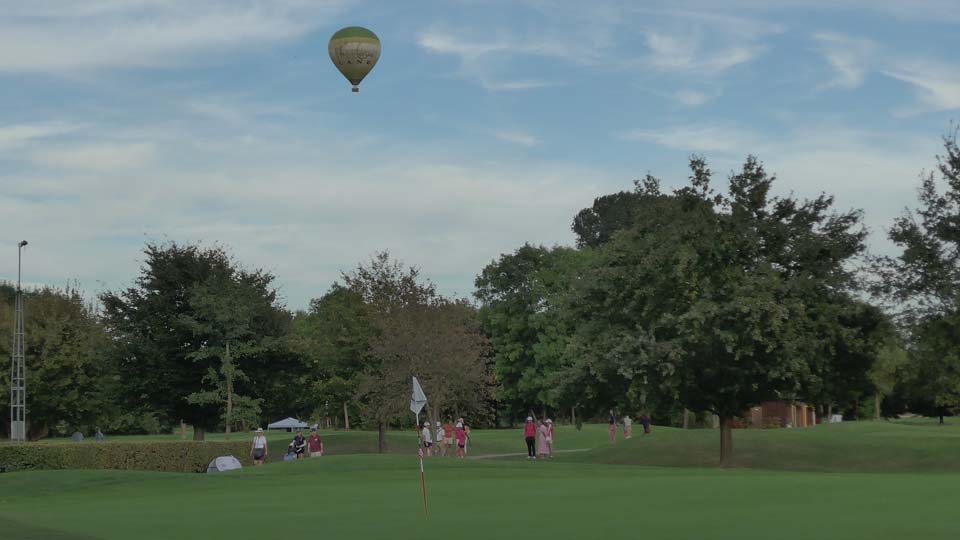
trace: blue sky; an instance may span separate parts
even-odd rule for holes
[[[0,280],[16,277],[16,242],[26,237],[25,281],[63,285],[73,280],[90,293],[129,285],[137,274],[145,240],[222,242],[247,266],[269,269],[289,306],[302,309],[345,271],[385,248],[435,281],[446,294],[470,295],[474,277],[487,262],[525,243],[572,244],[571,217],[599,195],[630,188],[633,179],[650,172],[672,187],[684,181],[687,155],[704,153],[720,179],[752,152],[779,176],[778,192],[812,197],[823,191],[836,195],[838,208],[864,208],[873,252],[891,252],[884,229],[914,198],[920,172],[934,167],[941,137],[960,116],[960,61],[952,54],[960,34],[960,3],[952,0],[875,1],[568,1],[562,0],[369,2],[341,0],[87,0],[0,1],[0,247]],[[330,63],[325,46],[332,32],[351,24],[374,29],[384,44],[380,62],[355,95]]]

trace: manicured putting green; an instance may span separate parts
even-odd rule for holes
[[[809,473],[640,467],[574,463],[561,456],[552,462],[515,460],[462,462],[434,460],[427,464],[430,521],[423,520],[416,460],[406,456],[334,456],[215,475],[89,471],[48,471],[0,475],[0,530],[6,540],[37,538],[167,539],[172,538],[236,539],[304,538],[312,536],[335,539],[402,538],[434,538],[441,531],[460,540],[507,538],[603,538],[745,539],[958,538],[960,523],[955,518],[959,475]]]

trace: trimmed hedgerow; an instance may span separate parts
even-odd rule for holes
[[[168,472],[205,472],[210,461],[219,456],[234,455],[246,466],[252,464],[249,454],[250,443],[246,441],[224,441],[208,442],[178,441],[160,442],[50,443],[0,444],[0,467],[8,471],[59,469],[104,469],[137,470]]]

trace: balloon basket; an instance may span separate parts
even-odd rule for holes
[[[355,85],[352,89],[352,92],[355,93],[359,93],[359,88],[356,86]]]

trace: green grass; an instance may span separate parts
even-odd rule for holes
[[[834,472],[960,472],[960,426],[951,424],[941,426],[931,421],[912,420],[889,422],[851,422],[821,425],[804,429],[752,430],[734,430],[734,467],[759,469]],[[630,441],[621,441],[615,446],[599,447],[589,453],[576,455],[573,459],[595,463],[685,467],[715,467],[719,458],[719,433],[715,430],[685,430],[656,427],[650,436],[635,435]]]
[[[605,426],[587,426],[580,432],[562,426],[557,436],[559,449],[595,447],[589,452],[560,454],[553,460],[531,462],[521,458],[468,461],[433,458],[426,460],[430,509],[429,521],[423,520],[414,432],[390,433],[391,455],[361,454],[376,450],[375,432],[337,432],[324,435],[330,456],[212,475],[106,471],[47,471],[0,474],[0,537],[5,540],[42,539],[184,538],[229,539],[321,536],[334,539],[425,538],[443,534],[462,540],[522,537],[526,540],[571,538],[782,539],[847,539],[960,538],[960,522],[954,518],[960,480],[960,427],[914,421],[845,423],[800,430],[735,431],[736,469],[715,469],[718,432],[655,427],[653,433],[609,446]],[[519,430],[475,431],[472,454],[522,453],[525,449]],[[270,434],[272,445],[286,445],[287,433]]]
[[[337,456],[279,464],[218,475],[198,475],[107,471],[47,471],[0,475],[0,531],[6,540],[33,538],[163,539],[172,538],[236,539],[320,536],[333,539],[428,538],[442,531],[462,540],[504,538],[653,538],[704,539],[957,538],[960,526],[955,517],[957,475],[795,473],[743,470],[656,468],[578,463],[561,456],[552,462],[431,460],[427,463],[430,521],[423,521],[417,462],[410,456]]]

